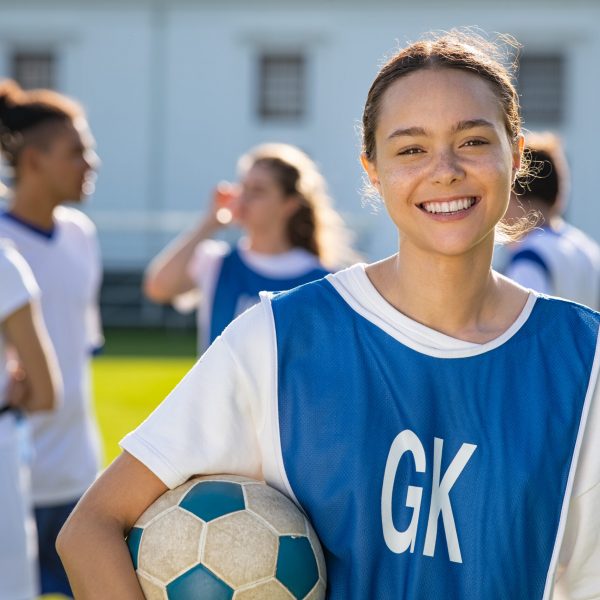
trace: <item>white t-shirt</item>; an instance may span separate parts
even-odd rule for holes
[[[234,473],[264,480],[293,498],[294,494],[287,480],[280,441],[278,410],[276,338],[270,301],[265,294],[261,304],[250,309],[225,330],[173,391],[146,421],[121,441],[121,446],[143,463],[172,489],[194,474]],[[579,458],[557,573],[560,579],[554,598],[560,598],[561,589],[566,589],[569,598],[580,600],[600,596],[600,434],[600,388],[596,383]],[[353,310],[403,344],[426,355],[451,358],[471,355],[494,349],[507,341],[525,325],[538,299],[533,293],[515,323],[497,339],[482,345],[458,340],[431,329],[404,316],[387,303],[368,279],[363,264],[326,277],[343,299]]]
[[[0,491],[2,510],[0,517],[0,598],[32,598],[35,594],[35,567],[36,545],[33,521],[30,509],[28,474],[25,467],[20,460],[17,427],[12,413],[0,416]],[[38,295],[38,290],[33,274],[23,259],[9,243],[0,240],[0,407],[5,405],[4,391],[7,384],[6,361],[6,348],[2,325],[7,318]]]
[[[54,211],[55,226],[52,232],[42,232],[16,220],[6,213],[0,216],[0,237],[9,238],[30,266],[41,291],[41,305],[44,319],[57,356],[63,380],[64,392],[62,405],[54,413],[34,415],[30,419],[34,448],[32,475],[34,504],[41,506],[66,503],[78,498],[95,479],[100,465],[100,444],[91,404],[90,357],[93,351],[102,345],[102,334],[99,327],[98,297],[101,278],[101,265],[95,227],[83,213],[72,208],[60,207]]]
[[[600,310],[600,246],[583,232],[571,225],[563,222],[555,229],[546,228],[537,229],[528,234],[522,241],[511,248],[505,273],[509,277],[524,286],[543,293],[568,299],[588,306],[596,310]]]
[[[30,269],[24,260],[9,242],[0,239],[0,324],[9,316],[18,309],[29,303],[32,298],[38,295],[39,291],[34,277]],[[0,407],[4,405],[4,398],[3,393],[7,383],[6,364],[6,347],[3,332],[0,325]]]
[[[188,275],[196,283],[197,289],[195,294],[185,295],[175,302],[175,306],[182,311],[190,310],[197,303],[197,323],[199,335],[199,350],[202,351],[208,347],[208,342],[214,296],[220,272],[223,259],[231,251],[231,247],[226,242],[208,239],[198,244],[193,257],[188,266]],[[299,277],[308,272],[322,267],[317,257],[303,248],[293,248],[288,251],[277,254],[265,254],[253,251],[248,248],[246,239],[241,239],[237,246],[238,251],[241,259],[247,266],[258,274],[268,278],[277,279],[288,279]]]

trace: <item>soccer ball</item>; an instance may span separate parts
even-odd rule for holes
[[[128,535],[127,542],[137,576],[147,600],[290,600],[294,599],[321,600],[325,597],[326,581],[325,563],[320,545],[314,530],[304,515],[288,498],[262,482],[231,475],[220,475],[194,478],[159,497],[140,517]]]

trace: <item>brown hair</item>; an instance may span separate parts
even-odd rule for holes
[[[38,135],[45,126],[61,123],[67,123],[84,114],[82,107],[70,98],[56,92],[44,89],[25,91],[14,80],[5,80],[0,83],[0,151],[9,165],[13,168],[17,166],[20,153],[25,146],[31,143],[40,144],[42,136]]]
[[[524,151],[529,163],[529,172],[526,178],[516,182],[514,191],[520,200],[526,202],[535,201],[560,212],[565,202],[569,185],[569,171],[567,161],[560,139],[551,132],[543,132],[535,133],[531,132],[526,135]]]
[[[243,174],[256,165],[264,165],[270,170],[286,196],[295,196],[300,202],[299,208],[290,218],[287,225],[287,234],[292,247],[302,248],[317,256],[327,268],[336,268],[354,261],[358,258],[351,248],[351,236],[344,223],[342,218],[333,208],[325,180],[314,161],[300,149],[291,145],[279,143],[267,143],[254,148],[240,158],[237,169]]]

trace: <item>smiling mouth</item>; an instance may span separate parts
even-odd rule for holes
[[[447,201],[440,201],[424,202],[416,205],[422,210],[430,214],[455,214],[469,209],[476,204],[480,200],[476,197],[465,197]]]

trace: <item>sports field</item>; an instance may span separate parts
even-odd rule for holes
[[[104,446],[104,460],[105,466],[119,454],[118,441],[144,419],[178,382],[195,362],[195,336],[193,332],[182,332],[168,333],[149,331],[119,331],[106,332],[105,352],[93,360],[93,380],[95,407]],[[48,595],[43,600],[60,600],[65,597]]]

